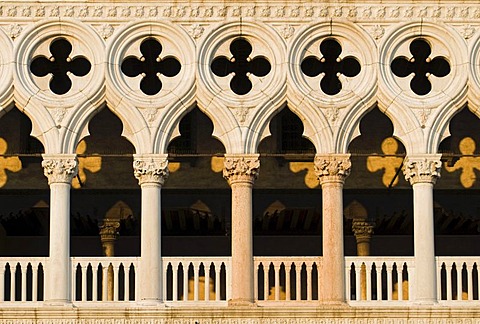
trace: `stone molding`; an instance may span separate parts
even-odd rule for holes
[[[135,178],[137,178],[139,182],[139,185],[150,183],[158,184],[162,186],[169,175],[167,155],[157,155],[154,154],[150,155],[134,155],[134,160],[133,165]]]
[[[442,163],[440,159],[441,155],[439,154],[431,154],[429,155],[407,156],[405,161],[404,166],[403,172],[407,181],[412,185],[419,183],[428,183],[435,184],[438,178],[440,178],[441,172]]]
[[[48,184],[50,185],[56,183],[64,183],[71,184],[72,179],[77,175],[78,171],[78,162],[77,158],[75,154],[70,154],[48,155],[44,154],[43,157],[42,166],[44,170],[44,174],[48,179]]]
[[[258,154],[240,155],[233,154],[231,155],[225,155],[224,163],[223,176],[228,182],[230,186],[235,183],[242,182],[250,183],[252,185],[257,178],[259,174],[260,162]]]
[[[321,185],[332,182],[339,182],[343,183],[350,173],[351,167],[350,154],[331,154],[327,155],[315,155],[314,166],[315,173]]]

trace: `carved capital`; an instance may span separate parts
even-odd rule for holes
[[[78,171],[78,162],[77,158],[75,154],[68,154],[48,155],[44,154],[43,157],[42,166],[44,169],[44,174],[48,179],[48,184],[50,185],[54,183],[66,183],[71,184],[72,179],[77,175]]]
[[[325,183],[332,182],[339,182],[343,183],[350,173],[351,167],[350,154],[331,154],[327,155],[315,155],[314,166],[315,173],[321,185]]]
[[[371,236],[373,235],[374,231],[374,227],[375,223],[374,222],[366,221],[363,219],[353,219],[352,226],[352,230],[356,239],[357,243],[368,242],[370,242]]]
[[[153,154],[149,155],[134,155],[134,160],[133,165],[134,171],[134,175],[138,180],[140,185],[147,183],[153,183],[163,185],[169,174],[168,165],[167,155]]]
[[[103,223],[99,228],[100,229],[99,233],[101,238],[102,243],[107,242],[112,242],[116,240],[118,238],[119,234],[120,223],[119,220],[109,219],[105,219]]]
[[[410,182],[411,185],[418,183],[430,183],[435,184],[437,180],[440,176],[441,168],[442,164],[440,159],[442,155],[436,154],[427,154],[419,156],[407,156],[404,164],[404,168],[403,172],[406,180]]]
[[[260,165],[259,154],[250,154],[248,155],[225,155],[224,163],[223,176],[228,182],[230,184],[237,182],[249,182],[252,184],[258,176],[259,172]]]

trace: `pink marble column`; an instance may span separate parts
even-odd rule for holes
[[[235,155],[225,155],[223,175],[230,185],[232,192],[232,226],[231,231],[232,235],[231,284],[231,298],[229,301],[229,305],[242,306],[253,305],[254,301],[254,285],[253,280],[254,276],[253,257],[252,198],[252,190],[254,182],[258,175],[260,166],[259,155],[255,154],[249,155]]]
[[[328,155],[317,155],[315,158],[315,171],[322,188],[322,211],[323,219],[322,223],[323,229],[322,237],[323,251],[322,265],[320,276],[320,293],[322,302],[327,303],[345,303],[345,271],[344,250],[343,227],[343,186],[345,179],[350,174],[351,163],[349,154],[330,154]]]
[[[441,155],[433,154],[425,154],[423,155],[408,156],[404,164],[404,174],[407,181],[409,181],[413,188],[414,199],[413,203],[414,213],[414,257],[415,261],[414,290],[414,298],[415,302],[423,304],[431,304],[437,302],[437,283],[435,253],[434,238],[433,187],[439,177],[442,164],[440,160]]]
[[[144,155],[135,155],[133,164],[135,177],[139,180],[141,188],[141,254],[139,274],[139,298],[142,303],[146,305],[156,305],[163,302],[163,272],[161,248],[161,188],[169,174],[167,157],[166,155],[146,154]]]
[[[45,287],[46,302],[55,305],[62,305],[71,302],[71,282],[70,249],[70,191],[72,178],[78,173],[78,161],[75,154],[44,154],[42,164],[44,171],[44,175],[48,178],[48,182],[50,187],[50,222],[49,245],[49,255],[46,268]]]

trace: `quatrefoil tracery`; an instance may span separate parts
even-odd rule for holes
[[[70,42],[63,38],[53,40],[49,48],[52,55],[48,58],[44,56],[39,56],[33,59],[30,66],[30,69],[33,74],[39,77],[43,77],[51,73],[52,75],[49,85],[52,92],[61,96],[71,90],[72,82],[67,73],[71,73],[76,76],[82,77],[89,73],[91,66],[90,62],[82,56],[70,57],[72,50],[72,46]]]
[[[253,50],[252,46],[245,38],[239,37],[234,40],[230,45],[230,51],[233,55],[230,59],[224,56],[216,57],[211,64],[211,69],[214,74],[220,77],[225,77],[231,73],[235,74],[230,82],[230,87],[232,91],[238,95],[245,95],[252,89],[253,85],[248,76],[252,74],[258,77],[264,77],[270,72],[271,66],[269,62],[265,57],[259,56],[253,58],[249,57]]]
[[[142,79],[140,83],[140,90],[147,95],[156,95],[162,88],[162,83],[160,79],[160,75],[172,77],[178,74],[181,69],[181,64],[176,58],[172,57],[159,58],[162,51],[162,46],[155,38],[149,37],[141,43],[140,47],[141,57],[139,58],[132,56],[125,58],[121,65],[121,69],[124,74],[129,77],[135,77],[142,74]]]
[[[432,87],[428,77],[432,74],[437,77],[444,77],[450,73],[450,65],[446,59],[439,56],[430,59],[431,47],[424,39],[418,38],[413,41],[410,45],[410,51],[412,55],[410,59],[403,56],[395,58],[392,62],[391,65],[392,72],[399,77],[406,77],[412,73],[415,75],[410,82],[410,87],[412,91],[418,95],[426,95],[431,91]]]
[[[320,59],[314,55],[306,57],[301,64],[301,69],[304,74],[310,77],[315,77],[321,74],[323,74],[320,84],[322,91],[328,95],[334,95],[339,93],[342,88],[342,84],[339,78],[342,74],[348,77],[353,77],[359,74],[361,69],[359,62],[355,57],[351,57],[339,58],[343,48],[341,46],[334,38],[327,38],[320,43],[320,51],[324,57],[320,58]]]

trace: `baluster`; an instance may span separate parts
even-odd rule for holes
[[[280,266],[277,261],[277,263],[274,263],[274,270],[275,288],[275,299],[273,299],[277,301],[280,300]]]
[[[29,263],[25,262],[21,265],[20,272],[21,270],[21,301],[26,301],[27,293],[27,274],[28,264]]]
[[[268,300],[269,296],[269,277],[270,263],[268,266],[264,266],[264,300]]]
[[[92,301],[98,301],[98,264],[92,264]]]
[[[361,268],[362,262],[359,262],[355,264],[355,291],[356,299],[357,301],[361,300]]]
[[[171,262],[172,268],[172,301],[177,301],[178,299],[178,263],[174,262]]]
[[[306,266],[307,282],[307,300],[312,300],[312,276],[313,264],[310,264],[310,266]]]
[[[462,300],[463,291],[462,286],[462,275],[463,265],[461,262],[457,262],[457,300]]]
[[[102,265],[103,272],[102,277],[102,301],[108,301],[108,271],[109,265],[108,263],[104,266]]]
[[[119,275],[120,264],[116,263],[113,266],[113,276],[112,280],[113,284],[113,301],[118,301],[119,299],[119,287],[118,282],[119,284],[119,278],[118,273]]]
[[[255,262],[254,263],[254,300],[257,301],[258,299],[258,283],[259,285],[258,279],[259,263]]]
[[[403,264],[399,264],[401,265],[397,265],[397,300],[401,301],[402,299],[403,301]]]
[[[387,300],[390,301],[393,299],[393,279],[392,281],[393,273],[392,275],[393,270],[393,266],[390,264],[386,264],[387,280]]]
[[[5,272],[6,264],[2,263],[0,263],[0,301],[5,301],[5,295],[4,297],[5,287]]]
[[[351,272],[352,270],[351,263],[349,264],[346,262],[345,276],[346,280],[346,286],[345,284],[346,292],[346,297],[347,301],[350,301],[352,296],[351,291]],[[319,271],[319,273],[321,272],[323,271]],[[324,293],[322,292],[321,292],[322,294]],[[320,284],[320,281],[319,282]]]
[[[473,265],[470,261],[470,263],[468,263],[466,268],[467,270],[467,289],[468,299],[469,301],[473,300],[473,279],[472,281],[473,273]]]
[[[452,268],[451,266],[447,266],[447,264],[445,264],[446,274],[446,300],[451,300],[453,299],[452,292],[452,287],[451,278],[452,272],[451,274]]]
[[[301,291],[301,271],[302,267],[301,260],[295,268],[296,290],[296,299],[294,299],[298,301],[302,300]]]
[[[285,264],[285,285],[286,299],[287,301],[291,300],[291,278],[290,276],[291,264],[289,266],[287,262],[287,264]]]
[[[130,266],[125,266],[124,264],[124,301],[129,301],[130,299],[130,291],[129,287],[130,283],[130,275],[129,277],[130,271]],[[164,284],[163,286],[165,287],[166,285]],[[165,278],[167,277],[165,276],[164,276]],[[165,295],[166,294],[162,295],[165,296]]]
[[[199,275],[200,267],[198,262],[194,262],[193,264],[194,276],[194,301],[198,301],[199,299]]]
[[[86,301],[87,299],[87,277],[88,263],[87,265],[83,264],[83,266],[81,263],[81,269],[82,287],[82,291],[81,295],[82,301]]]
[[[206,266],[204,263],[204,271],[205,275],[204,277],[205,285],[204,289],[205,293],[204,292],[205,296],[204,299],[205,301],[209,301],[210,299],[210,264],[206,262]]]
[[[183,283],[184,281],[183,288],[183,294],[184,296],[183,301],[188,301],[188,278],[189,268],[189,264],[186,264],[183,268]]]
[[[38,285],[38,271],[39,263],[34,263],[36,264],[32,264],[32,301],[35,302],[37,301],[38,289],[37,291]]]
[[[372,300],[371,277],[372,266],[371,262],[365,262],[365,283],[366,295],[366,299],[367,301],[371,301]]]
[[[382,265],[377,266],[377,264],[375,264],[376,277],[377,287],[377,301],[381,301],[383,296],[382,295]]]
[[[72,301],[77,301],[76,296],[76,291],[77,287],[76,278],[77,265],[75,263],[71,263],[71,288]]]
[[[220,297],[220,286],[221,282],[220,278],[221,270],[221,262],[219,262],[219,264],[215,266],[215,299],[216,301],[220,301],[221,300]],[[227,265],[225,265],[226,271],[227,269]],[[225,272],[228,273],[228,271]]]
[[[15,294],[16,276],[16,264],[12,267],[11,265],[11,296],[10,301],[15,301]]]

